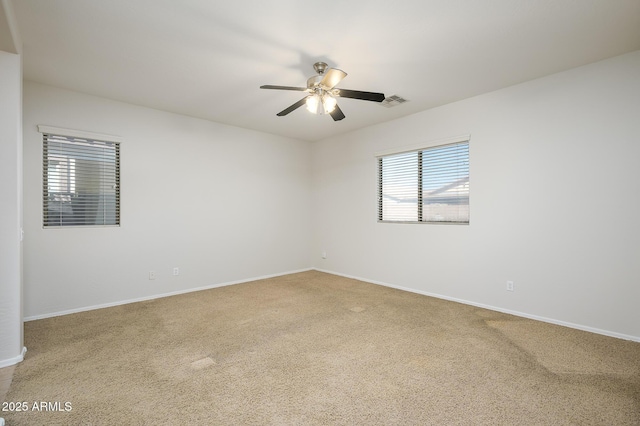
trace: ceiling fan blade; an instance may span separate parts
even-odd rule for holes
[[[345,116],[343,112],[341,110],[337,104],[334,109],[330,114],[334,121],[339,121],[345,118]]]
[[[305,91],[307,90],[307,88],[299,87],[284,86],[270,85],[263,85],[259,87],[262,89],[269,89],[284,90]]]
[[[319,84],[327,90],[331,89],[335,86],[343,79],[347,76],[347,73],[341,70],[333,68],[328,68],[323,75],[323,77]]]
[[[378,102],[382,102],[385,98],[385,96],[383,93],[369,92],[352,90],[344,89],[335,89],[334,94],[341,97],[348,98]]]
[[[299,108],[300,107],[305,104],[307,97],[304,97],[304,98],[295,103],[277,114],[277,116],[284,116]]]

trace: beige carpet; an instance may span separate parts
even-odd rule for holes
[[[25,323],[26,359],[16,367],[6,402],[28,402],[27,412],[2,412],[8,425],[218,425],[267,424],[288,425],[327,424],[350,425],[640,425],[640,344],[569,329],[312,271],[184,295]],[[35,403],[43,402],[54,411],[32,410]]]

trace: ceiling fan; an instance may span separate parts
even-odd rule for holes
[[[335,86],[348,75],[344,71],[334,68],[328,68],[327,64],[323,62],[316,62],[313,66],[318,75],[310,77],[307,81],[307,88],[299,87],[268,85],[259,86],[263,89],[289,90],[298,91],[306,91],[308,95],[292,105],[277,114],[277,116],[284,116],[306,104],[307,110],[315,114],[321,114],[325,113],[330,114],[334,121],[342,120],[346,117],[337,104],[336,97],[350,98],[378,102],[382,102],[386,96],[382,93],[360,91],[336,88]]]

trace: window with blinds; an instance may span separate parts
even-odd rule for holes
[[[120,224],[120,144],[116,142],[102,141],[83,138],[43,133],[43,227],[84,226],[104,226]]]
[[[393,222],[433,223],[469,223],[469,140],[424,149],[378,156],[379,177],[378,188],[378,221]]]

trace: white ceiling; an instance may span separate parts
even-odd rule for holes
[[[316,1],[286,0],[13,0],[13,6],[22,42],[25,79],[131,103],[265,132],[311,141],[325,138],[624,53],[640,49],[640,0],[330,0]],[[303,92],[258,89],[263,84],[302,86],[314,72],[312,66],[319,59],[350,74],[337,87],[401,95],[410,101],[390,109],[376,103],[350,99],[338,99],[346,119],[336,123],[328,116],[314,116],[302,108],[282,118],[275,114],[303,97]]]

